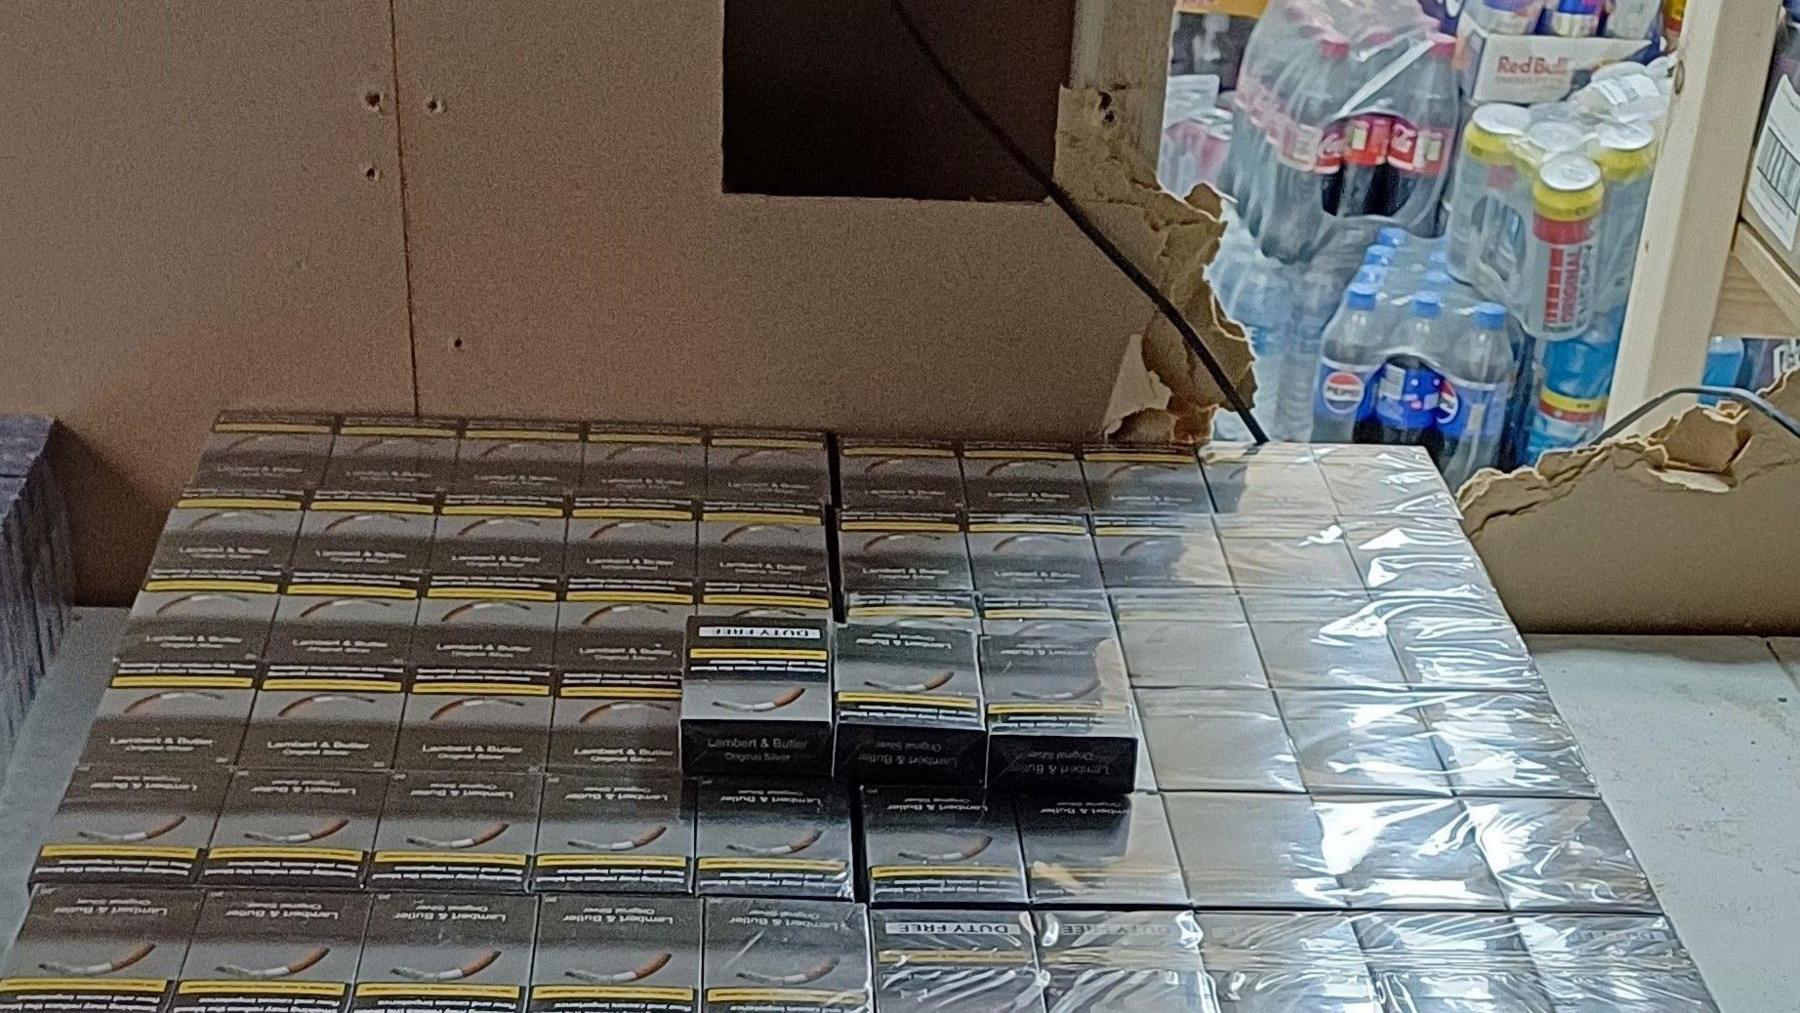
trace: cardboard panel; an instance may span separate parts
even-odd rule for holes
[[[722,3],[544,2],[524,18],[512,6],[401,0],[395,6],[420,402],[427,411],[520,413],[823,426],[858,432],[1086,436],[1098,432],[1125,341],[1149,318],[1147,303],[1049,205],[759,197],[721,193]]]
[[[314,5],[195,2],[167,5],[22,0],[0,8],[7,58],[0,62],[0,135],[10,138],[1,161],[0,233],[6,236],[8,270],[0,271],[0,306],[5,306],[5,368],[0,370],[0,406],[57,415],[68,427],[56,463],[73,507],[81,600],[124,603],[140,578],[169,499],[191,470],[212,415],[224,404],[412,409],[387,4],[370,0]]]

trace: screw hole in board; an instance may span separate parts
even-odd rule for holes
[[[426,111],[431,114],[437,114],[443,111],[444,105],[441,99],[434,96],[427,99],[424,105]]]
[[[364,98],[365,105],[371,110],[379,112],[382,104],[382,93],[378,91],[372,90],[365,93]]]

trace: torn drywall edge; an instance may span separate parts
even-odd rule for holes
[[[1193,325],[1234,385],[1250,397],[1254,390],[1250,372],[1251,353],[1242,328],[1226,318],[1204,277],[1204,268],[1216,252],[1223,229],[1219,195],[1200,187],[1186,201],[1162,189],[1147,158],[1108,116],[1102,94],[1094,89],[1063,89],[1059,108],[1057,178],[1111,238],[1169,297]],[[1123,359],[1108,412],[1106,432],[1116,438],[1203,439],[1210,430],[1211,415],[1226,398],[1171,323],[1153,312],[1142,334],[1135,336]]]
[[[1530,631],[1775,633],[1800,627],[1800,544],[1782,530],[1792,528],[1790,504],[1800,497],[1800,441],[1753,409],[1728,402],[1716,408],[1696,407],[1646,435],[1620,437],[1599,445],[1547,455],[1538,466],[1507,474],[1483,471],[1461,489],[1464,525],[1520,626]],[[1800,409],[1800,380],[1791,375],[1766,392],[1770,401],[1789,414]],[[1736,594],[1722,594],[1713,573],[1728,577]]]

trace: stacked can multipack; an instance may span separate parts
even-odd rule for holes
[[[231,415],[176,512],[126,636],[95,730],[35,868],[36,907],[0,992],[33,1012],[255,1006],[628,1010],[960,1010],[1222,1009],[1508,996],[1507,1009],[1546,1010],[1645,994],[1671,1008],[1708,1009],[1706,994],[1459,527],[1449,492],[1422,452],[1381,447],[1162,447],[848,439],[803,433],[541,422]]]

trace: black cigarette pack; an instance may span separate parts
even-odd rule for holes
[[[861,795],[860,847],[864,873],[863,894],[873,907],[930,907],[1025,906],[1027,894],[1019,836],[1009,799],[993,806],[981,792],[955,792],[922,787],[883,786],[863,788]]]
[[[816,505],[827,503],[831,494],[830,463],[826,434],[816,431],[731,428],[715,427],[707,432],[707,499],[727,501]]]
[[[848,900],[852,895],[852,827],[848,801],[842,786],[831,782],[770,779],[739,781],[702,779],[697,787],[696,892],[704,896],[802,897]]]
[[[236,595],[197,591],[140,593],[113,663],[113,673],[99,703],[82,762],[105,765],[226,765],[236,760],[253,702],[277,595]]]
[[[630,423],[590,422],[587,427],[580,491],[611,498],[697,500],[705,496],[706,454],[700,427]]]
[[[714,898],[706,901],[703,967],[704,1011],[717,1013],[871,1013],[873,1006],[867,911],[862,905],[778,898]]]
[[[553,894],[542,897],[530,999],[531,1013],[698,1013],[700,1008],[702,941],[702,908],[700,900],[684,897]]]
[[[961,465],[955,444],[947,441],[890,440],[840,437],[837,444],[840,503],[845,509],[950,511],[961,511],[965,505]]]
[[[417,598],[356,593],[342,596],[283,595],[279,601],[255,701],[237,762],[254,767],[344,769],[389,769],[405,701],[406,665]]]
[[[833,737],[829,624],[825,620],[785,618],[693,618],[688,621],[681,715],[682,763],[687,774],[747,776],[766,774],[798,776],[828,774],[831,770]]]
[[[1109,798],[1020,798],[1016,800],[1020,834],[1033,906],[1146,908],[1187,906],[1189,902],[1170,827],[1159,795],[1138,793]]]
[[[80,766],[75,770],[30,875],[32,883],[132,884],[178,886],[193,883],[225,796],[228,777],[224,770],[207,767],[151,769],[138,765],[129,767]]]
[[[1045,1002],[1050,1010],[1153,1010],[1159,1013],[1209,1013],[1218,1006],[1199,952],[1201,934],[1194,914],[1188,911],[1045,911],[1037,913],[1039,957],[1047,976]]]
[[[929,513],[845,509],[838,516],[840,586],[847,592],[902,590],[945,591],[970,591],[973,585],[964,524],[960,514],[948,512]]]
[[[219,890],[207,891],[170,1008],[175,1013],[344,1013],[357,970],[371,899],[370,895],[308,891]]]
[[[455,484],[464,488],[565,493],[579,484],[582,468],[582,426],[580,422],[564,421],[489,418],[468,420],[464,423],[456,463]]]
[[[962,443],[962,462],[968,509],[974,512],[1012,512],[1080,514],[1088,511],[1089,503],[1081,467],[1074,448],[1064,444],[981,441],[969,441]]]
[[[594,585],[604,588],[620,583],[641,583],[647,588],[690,589],[696,575],[696,548],[698,537],[698,510],[690,500],[617,499],[583,495],[576,497],[568,527],[564,564],[571,596]]]
[[[687,782],[669,773],[659,776],[623,770],[605,774],[551,774],[545,778],[531,882],[533,892],[561,891],[692,894],[695,853],[695,818],[693,793]]]
[[[542,781],[539,775],[481,771],[402,771],[392,776],[367,878],[372,889],[524,892],[535,840]]]
[[[967,540],[975,589],[983,593],[1007,594],[1102,590],[1103,581],[1086,517],[1076,514],[973,513],[968,517]]]
[[[980,784],[986,773],[987,743],[974,634],[963,630],[853,624],[835,628],[836,775],[853,782]]]
[[[421,665],[415,668],[396,745],[396,769],[528,772],[541,769],[546,763],[552,705],[551,693],[552,671],[548,665]]]
[[[1178,445],[1118,445],[1092,444],[1080,448],[1081,464],[1089,497],[1095,512],[1141,514],[1211,514],[1213,505],[1194,448]]]
[[[1195,587],[1232,588],[1232,581],[1220,542],[1211,519],[1204,515],[1145,515],[1111,514],[1093,516],[1093,531],[1102,573],[1109,589]]]
[[[939,909],[879,908],[869,912],[875,961],[877,1009],[882,1013],[1044,1013],[1044,975],[1038,963],[1033,917],[1025,911],[947,911]]]
[[[590,773],[603,777],[630,776],[635,773],[664,774],[680,771],[680,712],[682,693],[680,672],[669,672],[571,668],[560,670],[549,743],[548,766],[553,770]],[[674,633],[678,651],[681,632]]]
[[[531,974],[537,903],[530,897],[483,894],[433,894],[383,893],[373,896],[350,1009],[391,1013],[516,1013],[522,1009]]]
[[[734,616],[768,614],[765,610],[778,609],[790,613],[827,616],[831,608],[830,583],[831,567],[822,505],[810,503],[751,503],[712,500],[703,505],[698,531],[697,568],[704,613]]]
[[[0,1013],[159,1013],[166,1008],[172,983],[178,978],[199,911],[201,895],[198,891],[149,889],[86,883],[42,888],[34,892],[18,937],[0,969]]]
[[[1130,791],[1136,780],[1140,744],[1130,691],[1118,645],[1109,625],[1075,622],[1052,625],[1046,632],[984,635],[981,650],[982,681],[989,731],[987,785],[996,791],[1068,790],[1073,787],[1098,795]]]
[[[362,886],[387,787],[387,775],[375,772],[329,771],[268,771],[241,769],[234,771],[200,876],[201,885],[213,887],[357,890]]]
[[[453,480],[460,420],[455,418],[376,415],[347,415],[341,418],[320,492],[333,487],[398,492],[410,491],[428,493],[445,489]]]

